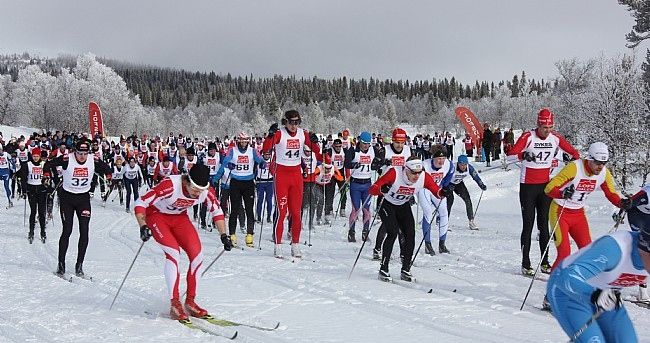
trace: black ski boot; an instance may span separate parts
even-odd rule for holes
[[[442,241],[439,241],[439,252],[442,253],[450,253],[450,252],[445,245],[445,241],[444,240],[440,240]]]
[[[381,281],[388,282],[392,282],[392,279],[388,270],[388,264],[386,263],[387,264],[382,264],[378,274],[378,279]]]
[[[355,233],[355,231],[349,230],[348,235],[348,242],[356,242]]]
[[[365,228],[362,232],[362,241],[364,241],[364,242],[368,240],[369,230],[365,230]]]
[[[435,251],[432,246],[431,243],[432,242],[425,242],[425,253],[431,256],[432,256],[436,255]]]
[[[34,239],[34,234],[31,230],[28,234],[28,240],[30,244],[32,244]]]
[[[381,250],[373,249],[373,253],[372,258],[373,260],[377,260],[377,261],[381,259]]]
[[[404,281],[411,282],[415,282],[415,278],[412,275],[410,271],[402,269],[401,272],[400,279]]]
[[[75,275],[79,277],[83,278],[85,275],[82,268],[82,263],[76,263],[75,268]]]
[[[62,277],[65,273],[65,262],[58,262],[57,270],[56,273],[57,275]]]

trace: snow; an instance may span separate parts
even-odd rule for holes
[[[351,279],[347,276],[362,243],[347,243],[345,219],[338,218],[331,227],[319,226],[311,234],[312,246],[302,245],[303,259],[295,262],[272,258],[271,225],[264,223],[261,249],[235,249],[224,254],[206,274],[199,286],[197,301],[218,317],[250,323],[267,324],[281,322],[280,330],[268,332],[239,327],[238,342],[565,342],[569,340],[550,314],[539,311],[545,288],[545,281],[535,281],[524,311],[518,310],[531,279],[519,275],[520,259],[519,239],[521,223],[518,201],[518,168],[506,171],[497,168],[480,174],[489,189],[483,194],[476,220],[480,231],[469,231],[462,201],[457,198],[450,218],[452,231],[448,235],[447,245],[452,254],[428,256],[421,251],[412,270],[417,282],[413,284],[388,284],[377,280],[378,263],[371,260],[372,245],[366,245]],[[111,312],[109,306],[126,271],[141,243],[136,220],[115,202],[109,202],[105,208],[94,198],[89,247],[83,269],[95,280],[68,282],[54,276],[61,224],[59,216],[49,226],[47,244],[26,242],[27,229],[23,224],[24,202],[18,200],[15,207],[5,211],[6,198],[0,197],[0,248],[7,257],[0,267],[0,342],[47,341],[76,342],[155,342],[192,339],[209,342],[226,341],[146,313],[166,312],[168,308],[167,292],[162,273],[164,255],[153,239],[145,244]],[[606,233],[612,226],[611,213],[615,210],[600,193],[594,193],[586,209],[594,238]],[[647,310],[628,304],[627,308],[642,342],[650,342],[650,331],[643,329],[650,324]],[[222,249],[218,233],[200,231],[206,267]],[[73,269],[78,236],[76,224],[67,257],[68,268]],[[466,180],[475,205],[481,190],[470,180]],[[538,261],[537,244],[534,240],[530,256],[535,265]],[[391,272],[398,276],[399,266],[393,262]],[[186,270],[188,262],[184,254],[181,269]],[[309,234],[305,229],[301,239],[306,242]],[[238,231],[239,241],[243,242],[243,235]],[[422,237],[418,230],[416,245]],[[375,238],[376,224],[370,237]],[[552,259],[556,248],[550,247]]]
[[[28,137],[34,132],[40,132],[40,130],[24,127],[15,127],[4,125],[0,125],[0,133],[2,133],[3,138],[7,143],[12,136],[18,138],[22,135]]]

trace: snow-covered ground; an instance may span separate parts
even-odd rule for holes
[[[552,316],[539,310],[546,282],[536,280],[524,311],[518,310],[531,279],[519,275],[521,258],[519,246],[521,219],[518,203],[518,167],[509,171],[493,170],[480,174],[488,187],[482,198],[477,217],[480,231],[469,231],[462,201],[457,198],[451,216],[452,230],[446,243],[452,254],[431,256],[420,253],[412,271],[418,282],[411,285],[383,283],[377,280],[378,263],[371,260],[371,246],[366,245],[352,278],[348,281],[348,274],[361,243],[346,242],[345,219],[338,218],[332,227],[320,226],[311,235],[312,246],[302,245],[304,259],[294,262],[272,258],[271,227],[264,223],[261,249],[236,249],[223,255],[201,281],[197,301],[218,317],[251,323],[282,322],[279,330],[268,332],[240,327],[237,341],[254,342],[564,342],[568,340]],[[141,241],[135,219],[114,201],[103,208],[97,199],[93,200],[90,241],[84,269],[95,282],[80,281],[71,283],[54,276],[61,224],[59,216],[48,227],[49,240],[44,244],[27,242],[27,229],[23,224],[23,202],[18,200],[15,207],[5,211],[6,198],[0,196],[0,248],[6,256],[0,266],[0,342],[90,342],[161,342],[175,340],[226,341],[147,313],[167,312],[168,308],[167,292],[162,274],[163,253],[153,240],[146,243],[112,311],[109,305]],[[590,198],[587,210],[594,238],[604,234],[612,227],[613,206],[598,192]],[[629,304],[628,309],[642,341],[650,342],[648,311]],[[206,265],[223,249],[216,231],[201,233]],[[74,232],[66,260],[70,269],[74,265],[78,235]],[[468,187],[476,205],[481,190],[469,179]],[[534,240],[530,255],[535,264],[539,259]],[[399,265],[391,264],[391,272],[399,273]],[[186,269],[187,261],[183,254],[182,270]],[[304,230],[302,240],[308,240],[308,233]],[[422,238],[418,231],[416,243]],[[240,243],[244,237],[238,232]]]
[[[40,130],[24,127],[15,127],[4,125],[0,125],[0,133],[2,133],[3,139],[7,142],[13,137],[19,138],[23,134],[26,138],[34,132],[40,132]]]

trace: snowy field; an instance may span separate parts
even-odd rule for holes
[[[218,317],[248,323],[265,324],[281,322],[280,329],[271,332],[239,327],[238,342],[564,342],[569,341],[552,316],[540,310],[546,282],[536,280],[524,311],[518,310],[531,279],[519,275],[521,258],[519,246],[521,219],[518,203],[518,167],[508,171],[497,169],[480,174],[489,188],[483,195],[476,219],[480,231],[469,231],[462,201],[456,197],[447,244],[452,254],[431,256],[420,253],[412,271],[418,283],[384,283],[377,280],[378,262],[371,260],[371,246],[366,245],[352,278],[348,281],[348,274],[362,242],[346,242],[345,219],[338,218],[332,227],[320,226],[311,235],[312,246],[302,245],[303,259],[294,262],[272,258],[271,226],[264,223],[261,248],[234,249],[224,254],[200,282],[197,302]],[[167,293],[162,273],[164,255],[153,240],[146,243],[112,311],[109,305],[141,241],[135,219],[115,202],[103,208],[97,199],[93,199],[93,214],[90,226],[90,241],[84,269],[95,281],[76,280],[71,283],[54,276],[61,224],[59,215],[48,227],[48,242],[27,243],[27,227],[23,226],[24,203],[18,200],[15,207],[5,211],[6,199],[3,195],[0,200],[0,248],[6,256],[0,267],[0,342],[165,342],[174,339],[214,342],[227,340],[187,328],[154,314],[168,311]],[[589,198],[587,210],[594,238],[604,234],[612,227],[611,215],[614,209],[599,192]],[[650,343],[648,311],[626,303],[641,340]],[[200,233],[206,265],[223,249],[216,231]],[[71,270],[74,265],[78,235],[75,228],[67,257],[67,265]],[[475,205],[481,190],[470,180],[466,180]],[[534,265],[538,262],[537,244],[534,240],[531,256]],[[393,276],[399,276],[399,265],[392,263]],[[183,254],[181,270],[186,270],[188,261]],[[308,240],[308,232],[303,230],[302,241]],[[416,245],[422,237],[420,230],[416,237]],[[244,238],[238,229],[239,242]],[[370,237],[375,237],[376,225]]]

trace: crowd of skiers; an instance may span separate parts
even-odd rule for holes
[[[612,279],[610,285],[641,286],[639,299],[648,300],[645,282],[648,272],[647,256],[648,214],[647,188],[632,197],[621,197],[616,190],[611,172],[605,167],[610,157],[607,145],[599,142],[591,144],[585,157],[554,129],[554,114],[546,108],[538,112],[536,129],[524,132],[515,143],[512,129],[502,134],[498,128],[492,132],[486,122],[480,146],[468,134],[462,141],[464,154],[454,157],[455,137],[449,132],[409,137],[403,129],[395,128],[388,137],[363,131],[354,136],[346,129],[335,135],[319,136],[301,128],[301,114],[296,111],[286,111],[281,125],[273,124],[266,135],[251,137],[243,131],[232,138],[192,138],[170,132],[167,137],[129,136],[113,141],[103,137],[55,132],[3,141],[0,133],[0,173],[10,205],[16,196],[28,198],[31,210],[28,237],[33,242],[37,215],[41,239],[45,243],[47,219],[52,219],[53,204],[58,202],[63,224],[57,273],[65,274],[65,259],[74,213],[79,220],[80,238],[75,273],[82,276],[91,210],[90,200],[99,184],[102,202],[118,199],[129,213],[133,204],[143,242],[154,236],[166,255],[165,275],[170,293],[172,317],[189,321],[185,309],[193,316],[207,316],[207,312],[195,303],[197,277],[202,269],[201,244],[191,219],[203,230],[218,228],[225,251],[238,244],[237,225],[245,236],[245,246],[254,247],[255,224],[265,222],[273,224],[274,257],[283,258],[283,235],[286,224],[292,258],[301,258],[300,243],[303,219],[310,232],[317,225],[329,225],[334,216],[347,217],[348,242],[357,242],[357,222],[361,219],[361,239],[367,242],[374,217],[381,220],[372,254],[380,262],[379,279],[390,282],[389,263],[395,240],[399,245],[401,264],[400,279],[413,282],[411,271],[417,218],[413,216],[412,206],[419,206],[426,254],[436,255],[431,238],[431,226],[438,230],[438,253],[449,253],[447,233],[455,193],[465,202],[469,229],[478,231],[465,178],[470,176],[482,192],[488,189],[467,157],[484,156],[487,167],[493,159],[505,158],[504,164],[520,163],[520,182],[522,274],[531,277],[535,274],[529,255],[535,218],[539,236],[541,273],[553,273],[551,280],[562,279],[580,258],[570,257],[569,237],[574,239],[579,248],[592,249],[590,232],[583,206],[590,193],[600,188],[612,204],[623,212],[635,213],[635,233],[629,237],[619,233],[603,246],[617,245],[622,252],[612,257],[620,262],[601,266],[600,273],[626,273],[627,280]],[[574,287],[593,288],[592,297],[581,318],[601,310],[620,309],[603,305],[614,295],[602,283],[583,278],[583,283]],[[573,295],[566,285],[550,282],[545,305],[555,313],[564,306],[574,306],[585,299]],[[191,263],[188,272],[188,295],[184,308],[180,301],[178,288],[180,247],[186,252]],[[576,320],[558,314],[558,319],[567,333],[576,332]],[[551,234],[557,249],[557,257],[553,265],[547,260]],[[559,158],[567,165],[551,177]],[[627,257],[630,245],[639,246],[640,251]],[[603,334],[605,323],[593,320],[604,328],[599,332],[589,332],[585,336]],[[371,206],[372,196],[377,196],[376,209]],[[148,190],[140,197],[140,189],[144,185]],[[347,196],[352,206],[346,214]],[[596,280],[600,272],[590,270]],[[625,314],[619,314],[616,320],[624,320]]]

